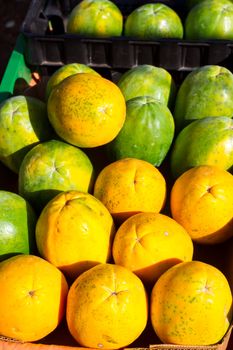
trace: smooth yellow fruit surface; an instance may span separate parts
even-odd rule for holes
[[[190,237],[184,228],[173,219],[165,215],[158,213],[150,213],[140,213],[133,216],[126,220],[118,229],[114,238],[113,245],[113,256],[115,263],[124,266],[132,271],[141,278],[143,282],[153,285],[160,275],[172,266],[183,261],[187,261],[192,260],[193,252],[193,244]]]
[[[233,175],[227,171],[214,166],[203,165],[189,169],[178,178],[174,184],[171,191],[170,204],[172,217],[184,227],[190,235],[193,240],[199,243],[210,244],[215,244],[225,241],[233,235]]]
[[[138,338],[146,326],[148,314],[147,295],[144,287],[140,279],[133,273],[127,269],[121,266],[112,264],[100,264],[85,272],[77,278],[71,287],[68,294],[66,315],[68,327],[72,335],[78,342],[82,346],[103,349],[118,349],[128,345]]]
[[[90,194],[84,192],[74,191],[67,191],[58,195],[50,201],[42,211],[37,222],[36,229],[36,240],[38,249],[41,255],[47,260],[59,268],[67,275],[73,279],[77,277],[82,272],[99,263],[104,263],[108,261],[111,255],[111,247],[113,235],[115,231],[112,217],[105,206],[100,201]]]
[[[36,341],[46,336],[56,328],[64,315],[65,311],[66,298],[68,291],[68,286],[64,275],[54,266],[40,257],[32,255],[17,255],[0,263],[0,335],[17,339],[21,341]]]
[[[166,183],[162,173],[150,163],[136,158],[124,158],[108,165],[102,169],[97,178],[94,185],[94,196],[101,200],[116,220],[123,221],[129,217],[139,212],[159,212],[164,206],[166,195]]]

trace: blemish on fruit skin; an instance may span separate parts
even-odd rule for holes
[[[196,297],[194,297],[190,299],[189,302],[190,303],[194,303],[192,302],[196,301]]]
[[[113,338],[108,335],[104,335],[103,333],[103,338],[106,339],[106,340],[108,343],[117,344],[117,343]]]
[[[31,298],[32,297],[35,295],[35,290],[32,290],[28,292],[28,294]]]

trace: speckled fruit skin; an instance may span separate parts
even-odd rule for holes
[[[150,96],[156,99],[169,107],[172,107],[175,97],[176,92],[176,88],[175,83],[170,73],[163,68],[157,67],[150,65],[140,65],[125,72],[121,77],[117,84],[121,90],[124,96],[126,101],[136,97],[143,96]]]
[[[6,259],[13,255],[22,254],[27,254],[35,252],[36,245],[35,242],[35,229],[37,218],[35,212],[31,206],[24,198],[19,195],[15,193],[1,190],[0,193],[0,260]]]
[[[181,20],[179,16],[173,9],[166,5],[161,3],[156,4],[146,4],[139,7],[134,10],[127,18],[125,23],[124,34],[127,36],[143,39],[170,38],[174,38],[183,39],[183,26]]]
[[[145,97],[137,97],[127,101],[126,108],[126,120],[121,130],[114,140],[106,146],[109,154],[109,155],[113,161],[124,158],[135,158],[147,161],[156,166],[160,166],[164,160],[169,150],[173,140],[175,127],[173,117],[168,107],[151,97],[143,96]]]
[[[233,5],[231,1],[225,0],[207,0],[209,1],[204,1],[197,5],[192,8],[188,14],[185,21],[185,39],[195,39],[199,40],[210,39],[220,39],[233,40]]]
[[[41,256],[57,267],[73,280],[83,272],[99,263],[104,263],[108,262],[111,256],[111,249],[113,236],[115,232],[113,219],[106,207],[96,198],[88,193],[76,191],[66,191],[59,194],[50,201],[41,212],[36,225],[36,239],[38,250]]]
[[[123,17],[121,12],[114,2],[107,0],[83,0],[77,5],[73,9],[68,17],[67,28],[67,33],[73,33],[84,36],[101,37],[106,37],[119,36],[122,34],[123,24]]]
[[[93,183],[94,170],[91,162],[87,155],[81,150],[73,146],[58,140],[50,140],[50,141],[37,145],[27,153],[21,165],[19,173],[19,193],[31,203],[35,209],[40,210],[47,204],[49,200],[62,191],[77,190],[87,192],[91,191]]]
[[[194,121],[183,129],[177,136],[172,146],[170,162],[172,174],[174,178],[176,178],[189,169],[195,166],[204,165],[214,165],[226,170],[231,171],[233,164],[233,119],[226,117],[208,117]]]
[[[16,173],[18,173],[21,162],[28,151],[38,143],[49,140],[54,134],[54,132],[47,117],[46,104],[38,99],[33,97],[28,97],[19,95],[9,98],[0,104],[0,160],[9,168]]]
[[[192,260],[193,252],[193,244],[191,238],[183,227],[173,219],[161,213],[151,213],[147,212],[137,214],[126,220],[118,229],[115,235],[112,248],[114,261],[117,265],[124,266],[136,274],[146,285],[153,286],[157,279],[169,268],[174,265],[183,261],[187,261]]]
[[[233,236],[233,221],[232,217],[233,209],[233,175],[227,171],[214,166],[207,165],[203,165],[198,167],[194,167],[188,170],[179,177],[175,182],[171,190],[170,199],[170,206],[172,217],[184,227],[189,234],[193,241],[202,244],[216,244],[224,242]]]
[[[80,275],[71,286],[68,294],[66,314],[68,327],[72,335],[77,341],[82,346],[98,349],[117,349],[122,348],[130,344],[139,337],[145,328],[147,323],[148,313],[147,295],[143,284],[139,278],[129,270],[121,266],[112,264],[99,264]]]
[[[69,76],[80,73],[90,73],[94,74],[99,75],[95,70],[88,66],[84,64],[78,63],[70,63],[72,64],[67,64],[61,67],[53,73],[50,77],[46,86],[46,98],[47,100],[53,88],[66,78]]]
[[[194,70],[193,72],[189,73],[182,83],[177,93],[174,112],[174,117],[177,132],[185,126],[192,121],[198,119],[205,117],[225,116],[231,118],[233,114],[233,74],[227,68],[216,65],[211,65],[207,66],[203,66]]]
[[[121,91],[116,84],[109,80],[99,76],[87,73],[80,73],[75,75],[68,77],[52,90],[47,103],[48,117],[56,133],[65,141],[76,146],[84,148],[89,148],[101,146],[113,140],[117,135],[121,129],[124,123],[126,114],[126,105],[124,97]]]
[[[154,329],[161,341],[168,344],[189,345],[211,345],[219,342],[226,332],[230,324],[232,317],[232,296],[228,281],[221,271],[211,265],[198,261],[192,261],[178,264],[166,271],[158,280],[155,284],[152,291],[150,307],[151,319]]]

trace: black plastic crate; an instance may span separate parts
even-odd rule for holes
[[[76,62],[85,64],[95,68],[99,67],[115,69],[128,69],[141,64],[149,64],[164,68],[168,70],[182,70],[189,71],[201,66],[209,64],[217,64],[226,66],[231,68],[233,59],[233,41],[214,40],[206,41],[190,41],[182,39],[137,40],[123,36],[104,39],[84,37],[79,35],[66,33],[66,26],[67,18],[73,7],[81,1],[75,0],[32,0],[25,19],[22,25],[21,31],[24,35],[27,43],[26,47],[25,56],[27,64],[34,66],[59,66],[70,63]],[[175,10],[183,21],[187,14],[185,4],[185,0],[163,0],[157,1],[151,0],[112,0],[122,12],[124,18],[137,7],[146,3],[154,3],[161,2],[168,5]]]

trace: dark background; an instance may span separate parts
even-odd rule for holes
[[[21,24],[22,24],[31,0],[0,0],[0,82],[6,68],[7,63],[11,53],[15,45],[16,39],[19,33]]]

